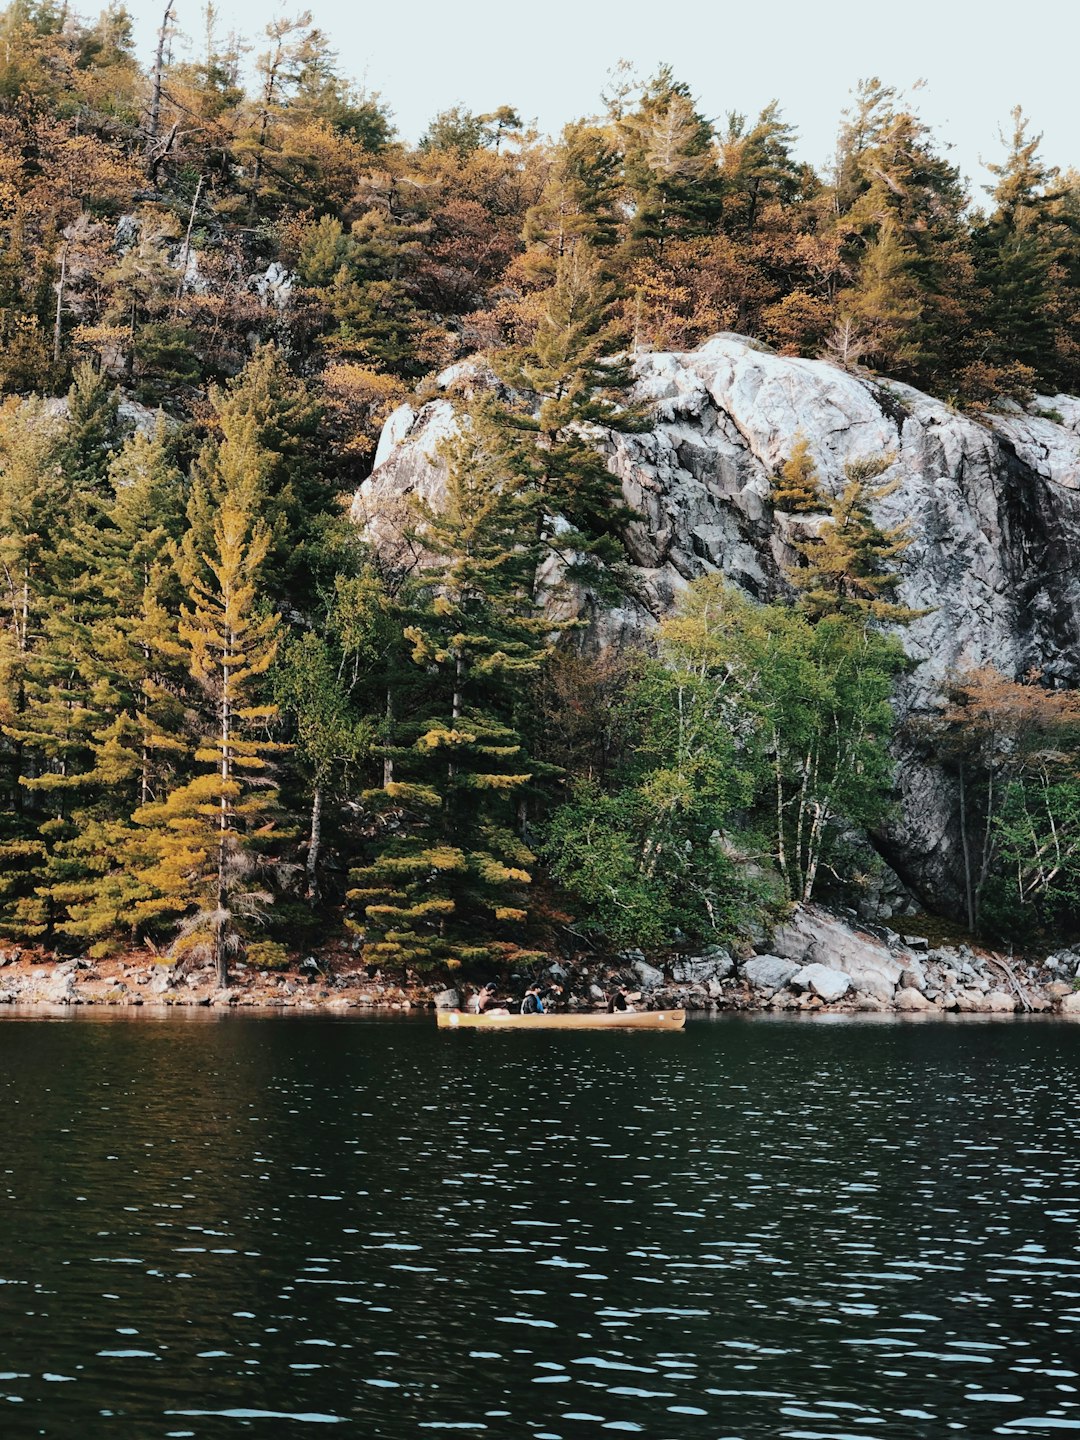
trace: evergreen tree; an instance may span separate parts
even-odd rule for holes
[[[913,255],[892,223],[885,223],[870,241],[863,255],[855,285],[840,295],[839,302],[840,323],[850,321],[859,340],[858,355],[879,367],[914,372],[925,358],[920,333],[923,299],[913,266]]]
[[[134,908],[133,921],[142,926],[172,915],[182,917],[182,933],[176,945],[181,955],[196,950],[213,958],[220,986],[228,985],[229,956],[242,946],[245,923],[258,922],[274,897],[254,880],[265,851],[280,837],[275,824],[276,792],[268,778],[269,757],[281,747],[266,736],[278,712],[274,704],[261,703],[260,685],[275,656],[280,622],[276,615],[260,613],[257,578],[271,548],[269,530],[244,507],[242,497],[231,495],[224,499],[213,529],[213,546],[206,554],[186,558],[181,570],[192,601],[181,610],[180,637],[188,649],[191,672],[206,696],[206,730],[192,758],[201,769],[196,777],[136,811],[133,819],[148,832],[138,845],[148,859],[136,872],[148,896]]]
[[[188,752],[185,728],[186,655],[177,631],[178,586],[172,557],[182,521],[181,478],[172,462],[171,443],[162,420],[152,434],[137,432],[112,461],[109,478],[114,495],[97,526],[86,526],[81,617],[72,636],[73,663],[61,695],[69,707],[75,676],[82,693],[82,769],[67,773],[65,787],[70,815],[67,832],[52,845],[44,890],[52,903],[60,932],[92,942],[97,954],[109,950],[119,937],[133,938],[135,908],[148,892],[130,864],[137,837],[131,819],[134,810],[165,793]]]
[[[969,303],[972,272],[963,214],[966,200],[958,171],[939,153],[926,126],[895,90],[874,78],[860,83],[855,105],[841,131],[834,191],[838,231],[843,241],[844,257],[855,274],[854,284],[839,296],[840,317],[860,330],[863,352],[873,365],[924,385],[951,385],[968,358]]]
[[[1029,122],[1018,106],[1012,113],[1013,126],[1004,162],[987,166],[997,183],[988,188],[994,209],[974,231],[977,282],[986,290],[985,323],[987,345],[994,363],[1000,366],[1019,364],[1052,383],[1064,379],[1057,357],[1059,307],[1061,301],[1059,263],[1074,236],[1057,221],[1056,208],[1062,192],[1054,186],[1058,172],[1044,165],[1038,153],[1042,136],[1029,134]]]
[[[891,466],[894,457],[886,456],[846,465],[844,491],[828,503],[829,518],[815,537],[797,545],[806,563],[789,571],[789,579],[801,593],[800,608],[812,621],[837,616],[889,624],[905,624],[925,613],[893,602],[888,597],[899,583],[900,575],[885,567],[911,545],[906,523],[884,530],[873,520],[872,507],[895,491],[897,482],[874,486],[873,481]]]
[[[520,685],[544,662],[551,625],[533,609],[530,594],[533,566],[530,511],[476,431],[468,429],[453,448],[445,509],[423,513],[423,542],[440,560],[406,631],[414,662],[426,676],[426,708],[395,722],[388,756],[393,765],[382,787],[366,798],[384,819],[386,839],[369,864],[354,870],[349,898],[364,914],[365,957],[369,962],[433,966],[478,962],[513,950],[528,914],[524,891],[530,882],[533,855],[515,830],[515,808],[538,768],[525,754],[514,713]]]
[[[42,641],[50,552],[63,523],[67,487],[60,463],[62,432],[37,402],[26,402],[0,413],[0,702],[3,774],[0,796],[0,930],[17,938],[37,937],[48,927],[48,910],[37,890],[47,852],[38,830],[39,818],[29,798],[25,782],[35,776],[41,759],[25,739],[35,661]]]
[[[730,233],[741,232],[752,238],[765,208],[770,204],[789,204],[796,198],[805,180],[803,169],[793,159],[792,150],[796,137],[796,129],[782,119],[779,103],[774,100],[761,111],[756,122],[748,130],[744,116],[730,115],[727,137],[723,148],[725,179],[729,173],[724,206],[724,228]]]
[[[710,232],[722,212],[722,191],[711,124],[696,110],[688,87],[664,65],[642,93],[637,109],[621,118],[618,125],[624,144],[624,177],[636,204],[631,233],[632,244],[660,256],[669,238]]]
[[[561,257],[533,341],[499,358],[502,371],[521,396],[516,402],[477,411],[473,423],[503,431],[501,443],[505,462],[517,475],[524,500],[532,511],[533,539],[538,566],[552,552],[574,569],[590,571],[592,559],[614,560],[622,550],[617,536],[631,514],[622,500],[620,483],[608,468],[596,444],[597,429],[630,430],[642,427],[641,413],[628,404],[629,367],[613,353],[619,340],[612,321],[614,293],[588,248],[580,241]]]
[[[320,473],[315,457],[320,411],[307,386],[290,374],[275,346],[263,346],[228,387],[212,391],[215,429],[197,458],[188,511],[189,530],[183,541],[189,567],[198,568],[200,554],[211,553],[216,542],[216,519],[221,506],[229,496],[245,510],[262,518],[268,531],[266,583],[275,602],[287,597],[299,605],[309,600],[319,577],[312,571],[321,517],[332,507],[334,492]]]
[[[309,900],[319,898],[319,862],[322,843],[324,810],[328,796],[351,794],[354,777],[370,753],[373,738],[371,722],[355,708],[346,662],[348,657],[333,650],[327,640],[312,632],[285,639],[273,676],[273,693],[284,717],[292,718],[293,756],[304,768],[310,793],[310,819],[305,862],[306,889]]]
[[[414,276],[420,249],[420,225],[402,222],[373,209],[354,221],[347,232],[337,217],[325,216],[305,231],[300,245],[298,272],[314,299],[325,309],[335,326],[323,343],[335,359],[355,361],[413,379],[423,371],[424,321],[416,302]]]
[[[110,459],[119,441],[118,416],[118,396],[115,388],[101,372],[95,370],[89,363],[84,362],[77,367],[67,399],[67,412],[60,458],[60,462],[74,496],[105,492]]]
[[[779,476],[774,479],[771,498],[773,505],[779,510],[797,513],[820,512],[826,508],[826,502],[819,489],[819,476],[805,436],[797,432],[788,460],[783,465]]]
[[[607,130],[581,122],[565,127],[540,199],[527,212],[523,234],[527,247],[521,265],[531,280],[552,283],[562,258],[582,240],[599,256],[610,249],[617,239],[619,218],[620,157],[613,139]]]

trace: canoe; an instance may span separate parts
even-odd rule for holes
[[[600,1028],[674,1030],[684,1027],[686,1012],[682,1008],[659,1011],[589,1012],[566,1013],[482,1015],[454,1010],[436,1012],[438,1028],[499,1030],[516,1029],[591,1029]]]

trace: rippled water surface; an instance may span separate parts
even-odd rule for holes
[[[626,1433],[666,1440],[846,1440],[850,1437],[1026,1436],[1080,1430],[1080,1026],[1050,1023],[896,1025],[725,1021],[692,1025],[683,1033],[446,1034],[425,1023],[306,1019],[10,1020],[0,1026],[0,1436],[294,1437],[336,1425],[339,1433],[405,1439],[439,1431],[552,1440]]]

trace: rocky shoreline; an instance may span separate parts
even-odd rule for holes
[[[752,951],[737,956],[719,947],[652,961],[639,951],[625,951],[609,963],[580,959],[551,963],[547,976],[566,985],[572,1009],[601,1008],[612,984],[622,980],[640,990],[646,1008],[682,1008],[696,1012],[878,1013],[927,1018],[949,1014],[1053,1014],[1080,1019],[1080,949],[1060,951],[1041,960],[1010,957],[968,945],[932,946],[928,940],[861,923],[816,906],[804,906]],[[209,966],[186,971],[143,952],[105,961],[48,958],[39,951],[0,950],[0,1005],[46,1007],[88,1006],[344,1012],[418,1011],[467,1005],[474,987],[408,976],[397,980],[370,973],[345,949],[308,957],[286,972],[268,972],[237,964],[229,988],[221,990]],[[523,977],[508,978],[507,995],[524,986]]]
[[[930,1016],[954,1013],[987,1014],[1055,1014],[1080,1018],[1080,950],[1063,950],[1042,959],[1006,956],[966,944],[933,946],[926,939],[902,935],[884,926],[867,926],[812,905],[800,907],[753,954],[737,960],[723,950],[677,961],[666,975],[635,955],[630,962],[652,1004],[683,1005],[687,1009],[856,1012]]]

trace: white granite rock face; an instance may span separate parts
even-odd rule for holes
[[[906,963],[915,961],[906,951],[896,952],[870,934],[853,928],[840,918],[816,906],[801,906],[796,909],[788,922],[775,930],[770,943],[774,952],[808,968],[826,966],[844,973],[859,994],[890,1003],[904,973]]]
[[[1015,678],[1036,667],[1052,682],[1071,685],[1080,680],[1080,399],[1042,396],[1026,411],[984,418],[964,415],[908,386],[850,375],[828,363],[776,356],[737,336],[721,334],[690,353],[641,355],[636,361],[637,398],[654,406],[656,421],[648,433],[599,437],[628,502],[640,515],[625,536],[632,577],[624,602],[614,607],[583,589],[553,596],[558,575],[550,575],[553,611],[589,619],[588,642],[598,647],[622,643],[669,614],[682,587],[700,575],[720,571],[751,595],[770,600],[786,593],[783,567],[795,557],[790,542],[810,520],[773,513],[767,502],[771,480],[800,433],[807,439],[827,491],[838,491],[846,462],[889,452],[897,457],[887,477],[898,486],[878,507],[883,525],[909,521],[913,542],[901,559],[900,601],[930,612],[901,634],[915,667],[899,686],[899,718],[934,713],[944,678],[957,670],[991,665]],[[403,546],[410,493],[437,505],[446,475],[438,446],[456,424],[450,393],[495,383],[479,365],[457,365],[438,379],[444,393],[416,410],[403,406],[388,420],[374,471],[357,492],[352,513],[382,547]],[[899,816],[877,841],[887,860],[924,901],[957,906],[961,874],[955,796],[932,756],[900,740]]]

